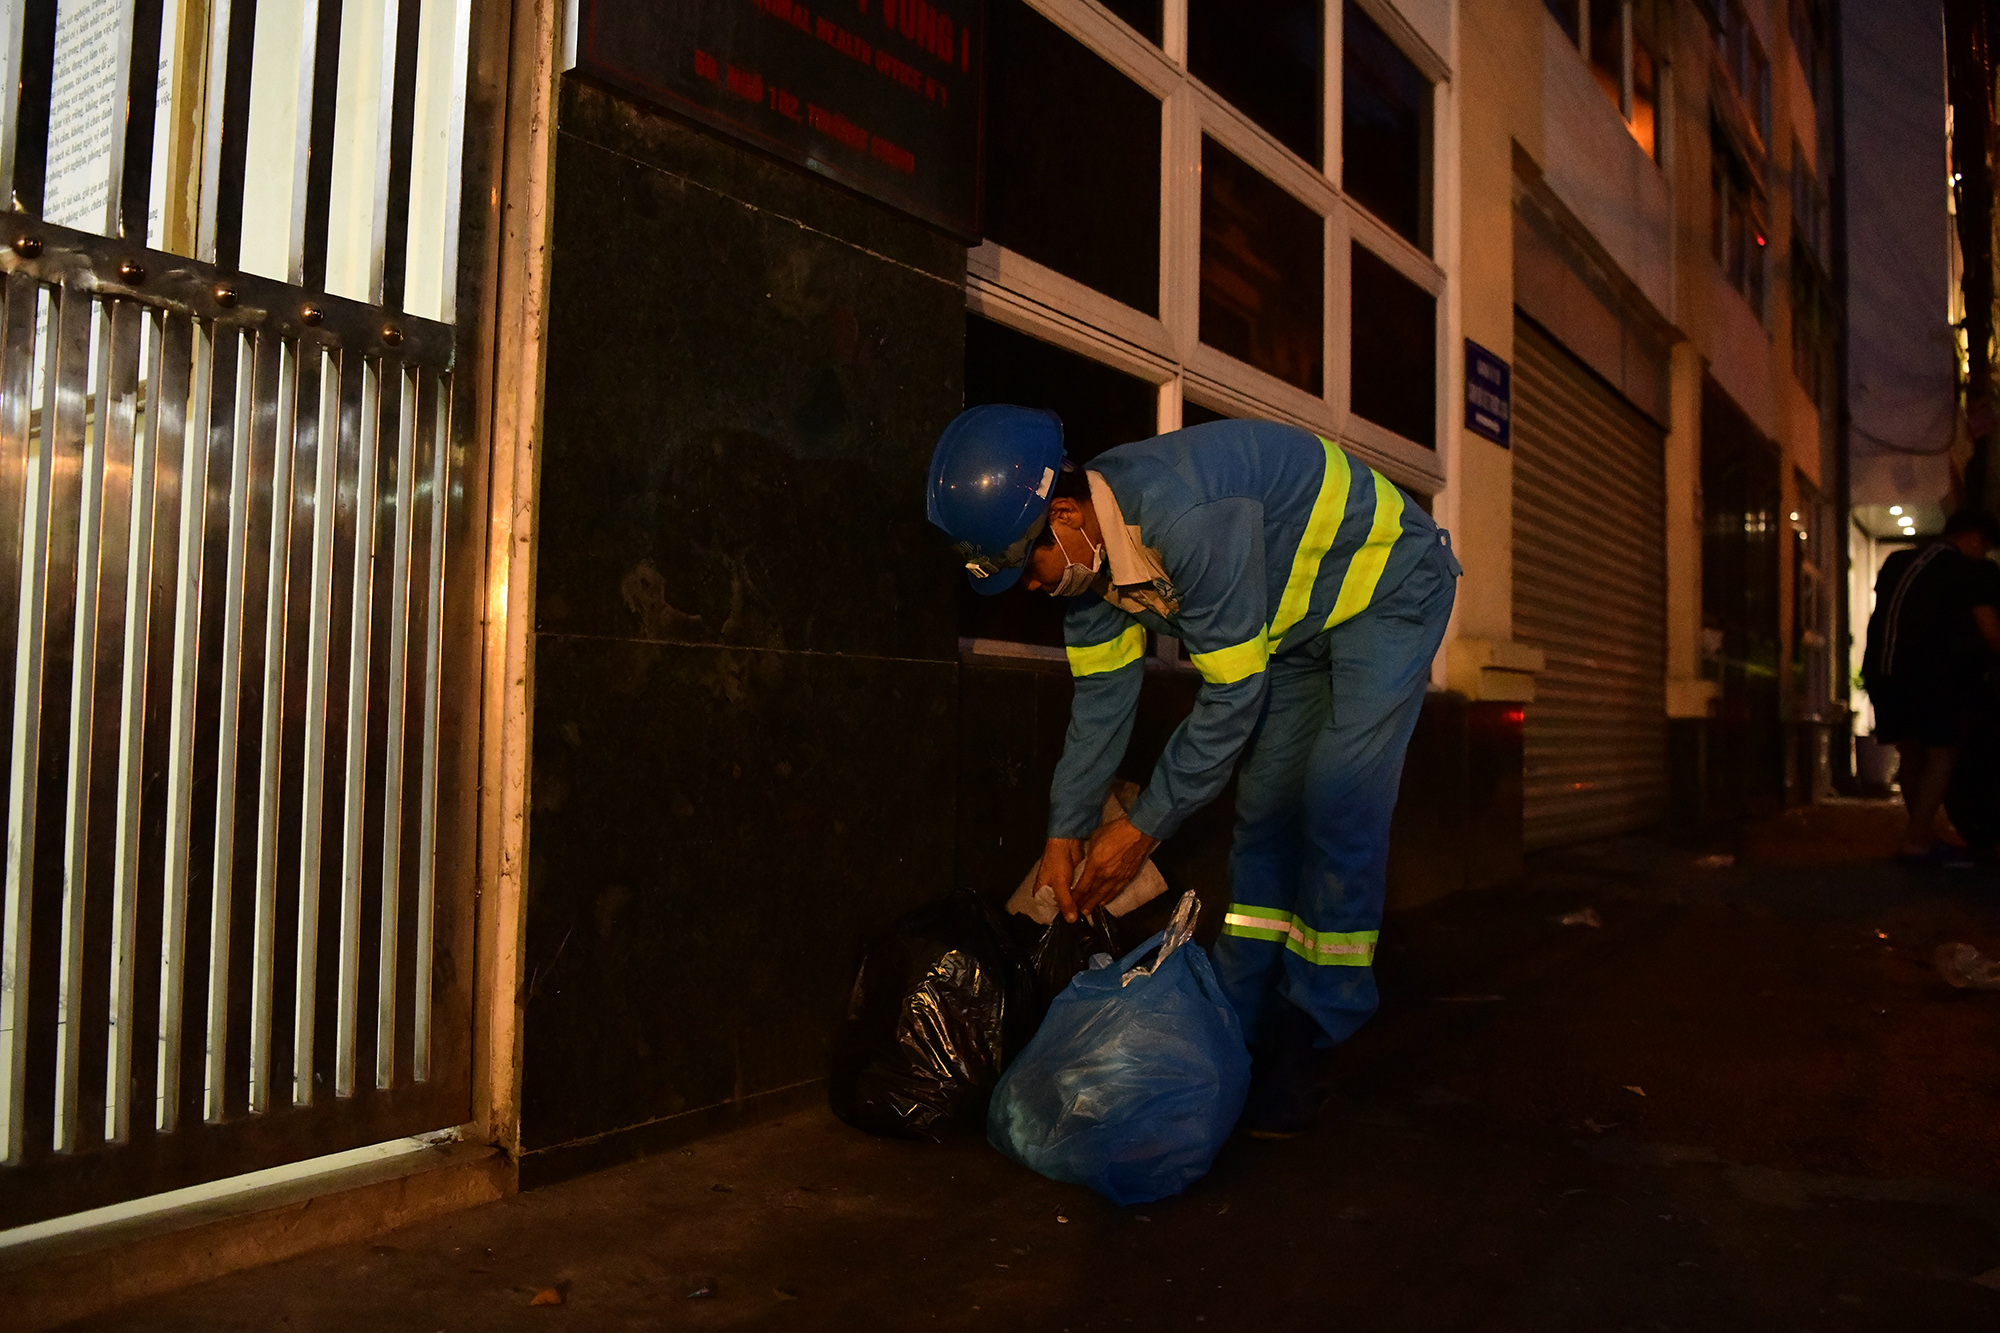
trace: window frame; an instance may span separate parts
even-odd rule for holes
[[[1161,257],[1157,319],[988,240],[968,251],[967,310],[1154,383],[1159,387],[1158,430],[1179,429],[1184,399],[1230,415],[1281,419],[1331,437],[1402,485],[1431,496],[1446,486],[1452,443],[1449,273],[1441,260],[1417,248],[1349,198],[1340,187],[1343,4],[1355,3],[1431,82],[1429,227],[1434,249],[1443,250],[1450,192],[1442,187],[1444,125],[1453,73],[1388,0],[1323,0],[1322,142],[1329,161],[1325,172],[1299,156],[1186,71],[1186,6],[1168,0],[1161,46],[1156,46],[1094,0],[1021,0],[1162,102]],[[1205,136],[1240,159],[1322,218],[1322,346],[1324,395],[1318,397],[1200,342],[1201,142]],[[1437,300],[1436,448],[1424,446],[1354,415],[1349,408],[1349,242],[1359,242]]]
[[[1579,7],[1579,31],[1573,38],[1560,19],[1551,12],[1549,16],[1575,51],[1595,83],[1596,55],[1592,48],[1592,26],[1601,7],[1615,7],[1618,11],[1619,51],[1617,57],[1620,93],[1613,109],[1644,156],[1663,174],[1667,171],[1665,127],[1669,62],[1658,32],[1641,34],[1633,0],[1581,0]],[[1635,51],[1642,44],[1653,61],[1653,89],[1654,143],[1650,152],[1638,140]]]

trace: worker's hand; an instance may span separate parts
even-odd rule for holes
[[[1077,867],[1084,854],[1084,839],[1052,838],[1048,839],[1038,873],[1037,884],[1053,887],[1059,908],[1066,920],[1075,921],[1077,914],[1071,890]]]
[[[1146,859],[1158,844],[1158,840],[1140,831],[1126,819],[1120,818],[1100,826],[1089,841],[1082,876],[1074,889],[1075,911],[1087,915],[1106,903],[1137,875]]]

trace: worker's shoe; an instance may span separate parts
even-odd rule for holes
[[[1329,1094],[1335,1050],[1315,1045],[1322,1035],[1316,1022],[1288,1003],[1273,1018],[1273,1030],[1254,1057],[1251,1087],[1238,1131],[1254,1139],[1279,1140],[1296,1137],[1308,1131]]]

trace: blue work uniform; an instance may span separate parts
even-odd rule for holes
[[[1326,1045],[1347,1038],[1377,1007],[1372,965],[1382,911],[1389,829],[1404,756],[1453,601],[1459,568],[1444,533],[1388,480],[1309,431],[1278,423],[1234,420],[1207,424],[1112,449],[1090,461],[1156,577],[1069,600],[1064,638],[1076,685],[1070,725],[1052,786],[1049,836],[1081,839],[1091,834],[1129,739],[1141,685],[1146,630],[1179,638],[1203,680],[1191,713],[1174,733],[1129,817],[1139,830],[1162,840],[1220,792],[1236,768],[1238,825],[1230,860],[1231,902],[1215,953],[1217,971],[1249,1034],[1256,1034],[1273,991],[1316,1018]]]

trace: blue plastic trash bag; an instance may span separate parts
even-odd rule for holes
[[[1144,1202],[1179,1193],[1206,1173],[1242,1111],[1251,1066],[1237,1016],[1224,996],[1204,950],[1191,939],[1197,901],[1191,891],[1184,895],[1171,926],[1111,966],[1080,972],[1054,1002],[1037,1034],[1002,1076],[988,1107],[988,1141],[1005,1154],[1049,1178],[1088,1185],[1120,1205]],[[1156,945],[1160,956],[1148,966],[1141,965]]]

